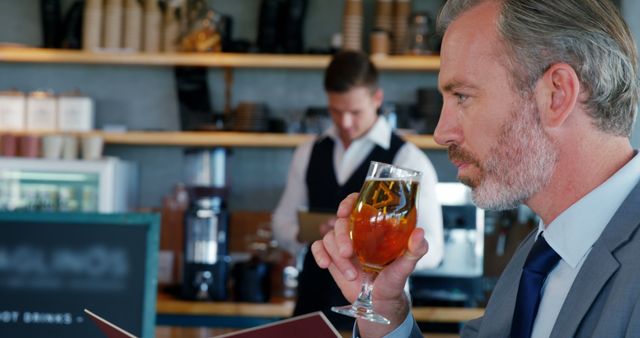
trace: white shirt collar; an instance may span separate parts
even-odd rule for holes
[[[392,131],[385,118],[378,116],[377,120],[367,133],[366,133],[361,137],[353,141],[353,144],[362,140],[366,140],[370,141],[386,150],[390,147],[390,136]],[[324,135],[329,137],[333,139],[337,143],[341,143],[336,127],[333,125],[325,131]]]
[[[640,180],[640,157],[637,153],[633,158],[611,177],[575,203],[563,212],[554,220],[550,223],[546,230],[542,221],[539,222],[538,235],[544,230],[544,237],[550,245],[568,265],[575,269],[592,247],[624,200]]]

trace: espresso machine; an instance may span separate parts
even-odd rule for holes
[[[186,151],[185,158],[190,207],[186,212],[184,222],[185,232],[184,259],[181,289],[182,298],[201,300],[223,300],[227,298],[227,283],[229,271],[228,246],[227,236],[228,230],[228,212],[226,206],[226,200],[227,192],[225,174],[225,167],[226,151],[222,148],[213,149],[198,149]]]
[[[470,189],[462,184],[457,182],[437,183],[437,197],[442,206],[444,238],[444,257],[440,265],[432,269],[416,270],[410,278],[410,291],[415,305],[426,306],[477,306],[484,301],[483,282],[484,238],[485,215],[484,210],[478,208],[472,204]]]

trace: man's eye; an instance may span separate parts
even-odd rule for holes
[[[468,98],[468,96],[464,94],[459,93],[455,93],[454,96],[456,97],[458,105],[459,104],[461,104],[465,102]]]

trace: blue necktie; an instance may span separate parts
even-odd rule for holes
[[[534,320],[536,316],[541,297],[541,289],[546,278],[549,273],[558,263],[560,256],[551,248],[542,235],[540,235],[534,244],[526,259],[520,280],[511,330],[511,338],[528,338],[531,336]]]

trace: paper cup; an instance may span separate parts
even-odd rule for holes
[[[66,160],[73,160],[78,158],[79,149],[78,140],[77,136],[70,135],[66,135],[68,136],[64,136],[63,145],[62,157]]]
[[[22,157],[27,157],[32,158],[39,157],[41,148],[40,142],[40,138],[38,136],[30,135],[24,135],[19,137],[18,142],[18,155]]]
[[[3,134],[0,138],[0,155],[3,156],[12,157],[17,156],[18,150],[18,139],[15,135],[9,134]]]
[[[42,157],[49,159],[58,159],[62,156],[63,142],[63,136],[59,135],[45,135],[42,139]]]
[[[86,136],[82,138],[82,158],[85,160],[97,160],[102,158],[102,154],[104,145],[104,141],[102,137],[98,136]]]

